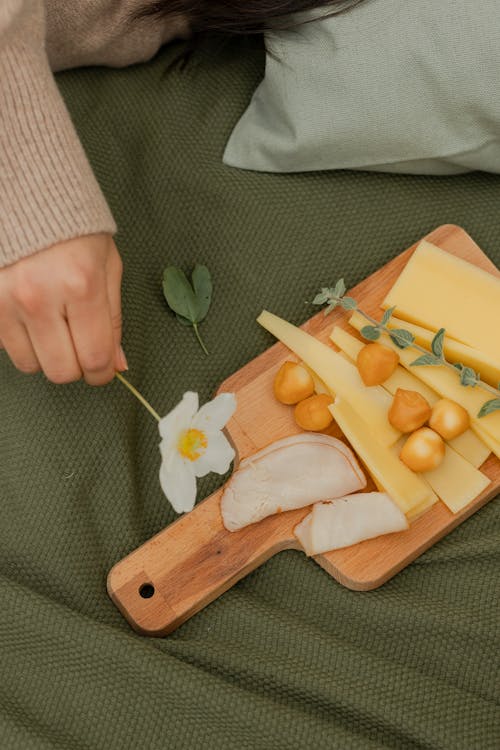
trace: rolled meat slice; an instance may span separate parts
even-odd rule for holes
[[[275,513],[301,508],[322,500],[328,500],[359,491],[366,486],[366,479],[352,451],[338,439],[315,433],[303,433],[276,442],[241,463],[228,482],[221,499],[221,510],[224,526],[231,531],[235,531]]]
[[[352,495],[325,503],[321,502],[314,505],[312,511],[295,527],[294,532],[307,555],[315,555],[350,546],[364,540],[390,533],[406,530],[409,526],[406,516],[387,494],[378,492],[369,492]]]

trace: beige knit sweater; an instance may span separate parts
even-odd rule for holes
[[[0,0],[0,266],[4,266],[60,241],[97,232],[115,233],[115,223],[97,183],[53,78],[52,71],[87,65],[122,66],[147,60],[153,56],[162,44],[174,38],[188,35],[184,21],[132,20],[134,12],[148,1],[142,0]]]

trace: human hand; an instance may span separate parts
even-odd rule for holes
[[[15,366],[24,373],[34,373],[42,370],[48,379],[55,383],[67,383],[78,380],[83,376],[89,385],[101,385],[111,381],[116,370],[128,369],[121,345],[121,290],[122,262],[112,236],[105,234],[97,234],[68,240],[36,253],[0,270],[0,341]]]

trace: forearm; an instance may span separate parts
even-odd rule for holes
[[[137,18],[137,10],[144,5],[141,0],[0,0],[0,268],[46,247],[74,237],[97,233],[114,233],[115,224],[93,174],[50,70],[96,64],[118,66],[139,62],[152,56],[162,44],[172,38],[187,35],[186,25],[182,19],[156,22]]]
[[[115,224],[93,174],[51,73],[45,49],[45,11],[42,0],[2,0],[0,14],[0,266],[7,265],[48,246],[73,237],[99,232],[115,232]]]

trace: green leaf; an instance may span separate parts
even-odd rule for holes
[[[461,371],[464,367],[465,366],[461,363],[453,363],[453,367],[454,367],[459,371]]]
[[[316,295],[312,302],[313,305],[321,305],[325,304],[328,300],[329,296],[329,290],[325,288],[322,288],[321,292]]]
[[[176,314],[176,318],[178,322],[187,327],[191,327],[193,326],[193,322],[189,320],[178,314]]]
[[[327,307],[324,311],[324,315],[326,316],[332,312],[337,306],[339,303],[336,301],[332,301]]]
[[[361,335],[366,339],[371,341],[375,341],[379,339],[381,334],[379,329],[375,326],[364,326],[360,331]]]
[[[197,264],[194,269],[192,275],[192,282],[197,304],[197,317],[196,322],[200,322],[206,317],[211,303],[212,291],[212,282],[210,272],[206,266]]]
[[[382,326],[386,326],[393,314],[396,307],[394,306],[390,308],[389,308],[385,311],[381,320],[381,324]]]
[[[481,408],[478,414],[478,417],[482,417],[486,416],[492,412],[500,410],[500,398],[496,398],[486,402]],[[499,386],[500,388],[500,383]]]
[[[192,286],[182,270],[171,265],[165,269],[163,279],[163,292],[168,305],[175,312],[177,320],[184,326],[192,326],[195,334],[204,352],[209,354],[199,334],[198,323],[204,319],[210,307],[212,292],[212,282],[207,266],[196,264],[192,274]]]
[[[343,297],[340,303],[345,310],[353,310],[357,308],[357,304],[356,300],[350,297]]]
[[[346,291],[346,286],[343,278],[339,280],[338,280],[334,288],[333,292],[333,296],[339,298],[343,297]]]
[[[165,268],[163,279],[163,289],[164,295],[169,306],[174,312],[193,323],[197,321],[198,307],[197,300],[193,289],[187,278],[182,270],[173,266]]]
[[[462,385],[467,386],[473,386],[477,384],[478,380],[478,376],[472,368],[468,367],[463,367],[460,373],[460,381]]]
[[[445,330],[446,329],[442,328],[436,333],[431,343],[431,348],[434,355],[442,359],[443,357],[443,349]]]
[[[393,329],[389,334],[390,338],[394,344],[400,348],[400,349],[404,349],[414,343],[415,338],[412,333],[403,329]]]
[[[193,324],[193,328],[197,339],[201,347],[205,354],[207,357],[209,353],[200,335],[198,327],[198,325],[196,322]]]
[[[441,359],[431,354],[427,354],[429,355],[424,355],[418,358],[410,364],[412,366],[433,366],[442,364]]]

